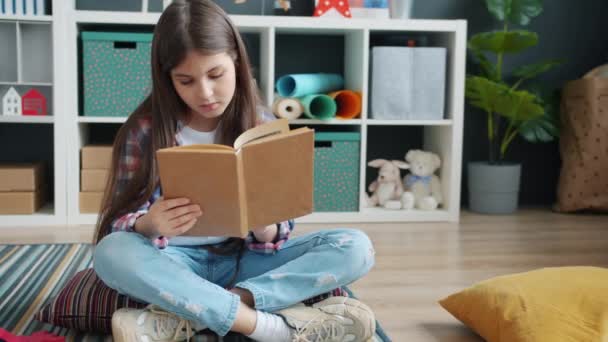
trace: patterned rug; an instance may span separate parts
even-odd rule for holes
[[[62,286],[76,273],[84,269],[92,267],[92,246],[88,244],[47,244],[43,245],[0,245],[0,327],[17,335],[30,335],[35,332],[44,330],[58,335],[66,336],[66,341],[111,341],[111,336],[103,335],[86,334],[40,322],[33,319],[33,315],[61,290]],[[234,333],[216,340],[220,341],[252,341]],[[376,341],[391,342],[378,324]],[[210,339],[201,337],[194,339],[200,341]]]

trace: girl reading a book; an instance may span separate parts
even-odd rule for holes
[[[292,220],[263,227],[253,227],[246,238],[179,236],[191,228],[205,210],[186,198],[162,198],[154,151],[170,146],[211,143],[231,145],[239,134],[273,117],[262,110],[243,41],[229,17],[211,0],[173,1],[162,14],[154,30],[151,55],[152,77],[152,92],[129,117],[115,138],[112,167],[95,236],[94,268],[99,277],[109,286],[130,297],[151,305],[142,310],[120,309],[112,316],[113,337],[119,341],[150,341],[185,340],[195,332],[206,328],[222,336],[233,330],[258,341],[367,341],[375,332],[375,316],[366,305],[352,298],[339,295],[342,287],[364,276],[374,265],[374,251],[369,238],[361,231],[350,229],[334,229],[288,238],[295,225]],[[320,300],[310,306],[301,302],[314,297]]]

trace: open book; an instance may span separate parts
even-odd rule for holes
[[[188,236],[221,236],[244,237],[251,228],[261,227],[311,213],[313,206],[313,175],[314,131],[306,127],[290,130],[287,119],[278,119],[247,130],[236,139],[232,147],[218,144],[189,145],[160,149],[156,153],[164,198],[186,197],[201,207],[203,214],[198,220],[194,227],[183,235]]]

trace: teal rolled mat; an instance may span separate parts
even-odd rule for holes
[[[336,116],[337,110],[337,105],[334,99],[328,95],[320,94],[313,94],[305,96],[299,98],[301,103],[304,108],[304,115],[309,118],[316,119],[324,120],[328,120]]]
[[[291,74],[280,77],[276,83],[277,92],[284,97],[299,97],[313,94],[326,93],[344,88],[344,80],[342,76],[338,74],[320,73],[317,74]]]

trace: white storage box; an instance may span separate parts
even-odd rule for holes
[[[371,119],[381,119],[440,120],[444,118],[444,109],[446,66],[446,48],[440,47],[373,47],[371,55],[372,62],[371,89]]]

